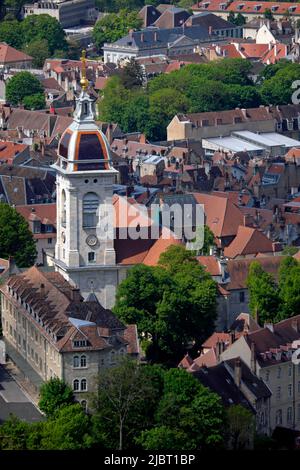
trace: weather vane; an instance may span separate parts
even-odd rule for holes
[[[88,87],[88,81],[86,77],[86,50],[83,50],[81,59],[82,65],[81,77],[80,84],[83,91],[86,91]]]

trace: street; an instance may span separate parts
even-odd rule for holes
[[[43,418],[42,414],[38,410],[24,393],[14,379],[10,376],[2,365],[0,365],[0,423],[6,420],[11,413],[23,420],[30,422],[38,421]]]

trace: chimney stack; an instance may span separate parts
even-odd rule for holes
[[[234,372],[234,381],[238,388],[240,388],[241,384],[241,378],[242,373],[241,368],[241,361],[239,357],[235,359]]]
[[[294,330],[295,331],[298,333],[299,332],[298,329],[298,324],[297,319],[292,319],[292,327]]]
[[[75,287],[71,289],[71,300],[75,302],[80,302],[81,300],[80,289],[76,287]]]
[[[256,364],[255,351],[255,347],[254,342],[251,342],[251,368],[252,374],[253,372],[256,376]]]

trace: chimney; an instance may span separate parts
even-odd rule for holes
[[[293,330],[297,332],[297,333],[299,332],[298,329],[298,324],[297,319],[292,319],[291,325],[292,325]]]
[[[216,352],[217,362],[220,362],[220,357],[223,352],[224,352],[225,348],[225,343],[222,341],[218,341],[216,344]]]
[[[226,277],[227,273],[226,269],[227,267],[227,260],[223,257],[218,260],[218,261],[220,269],[222,282],[224,282],[227,276]]]
[[[141,41],[142,43],[145,42],[145,36],[143,32],[141,34]]]
[[[212,34],[212,26],[209,26],[208,31],[209,36],[213,35]]]
[[[249,214],[245,214],[243,217],[243,223],[245,227],[249,226],[250,221],[250,217]]]
[[[111,145],[113,140],[112,130],[112,126],[113,127],[111,123],[109,123],[107,128],[106,135],[109,145]]]
[[[241,384],[241,362],[240,358],[236,358],[235,360],[234,369],[234,381],[238,388],[240,388]]]
[[[143,144],[146,144],[146,138],[145,134],[141,134],[139,138],[139,142]]]
[[[46,296],[45,286],[44,283],[41,283],[40,286],[40,290],[41,296],[44,296],[42,297]]]
[[[278,49],[277,44],[276,42],[274,45],[274,57],[276,58],[278,53]]]
[[[154,33],[154,42],[157,42],[158,40],[158,33],[156,30]]]
[[[231,331],[230,334],[230,344],[233,344],[234,343],[236,339],[235,336],[235,331]]]
[[[75,302],[80,302],[81,300],[80,289],[76,287],[75,287],[71,289],[71,300]]]
[[[252,374],[253,372],[256,376],[256,366],[255,351],[255,347],[254,342],[251,342],[251,368]]]

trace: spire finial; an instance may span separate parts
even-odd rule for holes
[[[88,86],[88,81],[86,77],[86,50],[82,50],[82,55],[81,59],[82,65],[81,77],[80,84],[83,91],[87,91],[86,90]]]

